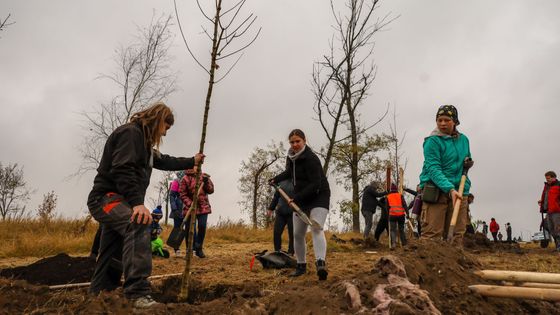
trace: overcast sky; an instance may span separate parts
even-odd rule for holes
[[[459,109],[460,130],[469,137],[475,166],[470,173],[475,202],[472,206],[473,217],[488,220],[494,216],[503,227],[509,220],[516,235],[537,231],[540,217],[537,206],[547,169],[560,172],[558,131],[560,114],[560,25],[558,1],[485,1],[386,1],[376,13],[379,17],[390,12],[399,17],[383,32],[377,34],[374,60],[378,67],[377,77],[368,98],[360,109],[364,120],[375,121],[388,102],[397,105],[399,128],[407,133],[404,144],[405,155],[408,159],[406,179],[409,187],[415,186],[422,166],[422,141],[435,126],[435,111],[440,104],[455,104]],[[34,211],[45,193],[54,190],[59,197],[58,212],[69,217],[85,216],[87,198],[95,173],[88,173],[78,180],[65,180],[80,164],[78,148],[83,136],[81,112],[93,110],[119,92],[108,81],[96,79],[100,74],[115,71],[114,49],[132,41],[138,26],[148,25],[155,10],[157,15],[173,13],[173,1],[128,0],[124,1],[41,1],[1,0],[0,19],[10,14],[13,24],[0,33],[0,160],[2,164],[17,163],[24,166],[26,180],[36,191],[27,206]],[[219,217],[249,218],[240,212],[238,186],[240,164],[256,146],[264,146],[272,140],[284,140],[290,130],[297,127],[307,132],[310,145],[317,148],[325,142],[318,123],[313,120],[313,99],[310,82],[313,62],[327,52],[333,21],[327,0],[289,0],[277,1],[247,0],[245,11],[258,15],[256,25],[263,27],[260,37],[247,51],[232,73],[214,89],[206,146],[206,171],[211,174],[216,186],[210,223],[216,223]],[[161,150],[172,155],[192,156],[198,148],[207,77],[194,63],[177,35],[171,48],[172,66],[178,73],[178,91],[166,101],[176,112],[176,123],[164,140]],[[195,53],[205,55],[210,46],[199,25],[204,23],[194,1],[180,1],[180,17]],[[351,195],[337,188],[333,200]],[[387,121],[371,132],[388,132]],[[179,35],[176,25],[171,30]]]

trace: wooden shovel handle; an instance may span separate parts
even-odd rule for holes
[[[454,208],[452,217],[448,231],[447,239],[448,241],[452,241],[454,233],[455,228],[460,210],[461,205],[462,201],[460,198],[455,201]],[[466,180],[466,176],[464,173],[461,178],[458,194],[461,196],[463,195],[464,188]]]

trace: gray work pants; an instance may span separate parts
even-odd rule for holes
[[[95,203],[88,205],[91,214],[102,226],[100,249],[90,287],[90,293],[98,293],[103,290],[111,291],[120,285],[120,273],[117,267],[121,258],[124,274],[124,295],[130,299],[141,297],[151,293],[150,283],[148,279],[152,270],[152,260],[149,225],[138,224],[130,222],[132,211],[130,206],[121,195],[109,193]]]

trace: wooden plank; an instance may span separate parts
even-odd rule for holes
[[[521,287],[511,287],[491,285],[471,285],[469,289],[484,296],[491,297],[513,298],[522,299],[527,299],[547,301],[557,302],[560,301],[560,290],[556,289],[535,288]]]
[[[485,279],[492,280],[500,281],[521,282],[551,283],[560,284],[560,274],[556,273],[546,273],[528,272],[518,271],[496,270],[483,270],[481,271],[476,271],[475,274]]]
[[[58,285],[54,285],[48,287],[52,290],[63,289],[78,288],[82,287],[86,287],[90,286],[91,282],[84,282],[82,283],[77,283]],[[175,273],[171,274],[157,275],[148,277],[149,280],[155,280],[170,277],[176,276],[180,276],[183,274],[181,273]]]

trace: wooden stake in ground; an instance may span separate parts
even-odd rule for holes
[[[91,282],[84,282],[82,283],[75,283],[59,285],[52,285],[48,287],[51,290],[68,289],[75,288],[86,287],[90,286]],[[148,277],[149,280],[154,280],[178,276],[182,275],[182,273],[174,273],[172,274],[156,275]]]
[[[560,273],[549,273],[527,272],[519,271],[485,270],[480,271],[475,271],[474,273],[479,276],[485,279],[490,280],[502,281],[521,282],[551,283],[560,284]]]
[[[242,56],[241,54],[236,62],[229,68],[221,78],[215,78],[216,71],[219,67],[218,63],[226,58],[240,53],[254,42],[260,33],[260,27],[257,33],[249,43],[239,48],[235,48],[230,51],[225,50],[237,39],[243,36],[255,21],[256,17],[251,14],[237,25],[233,23],[236,19],[246,0],[242,0],[238,2],[232,8],[222,11],[222,0],[215,0],[215,13],[212,19],[202,8],[201,4],[197,1],[198,6],[204,17],[212,23],[213,30],[211,35],[205,31],[212,42],[210,64],[210,68],[206,69],[198,60],[192,52],[185,37],[180,21],[176,1],[174,1],[176,15],[181,34],[188,51],[196,62],[209,76],[208,86],[203,119],[199,153],[203,154],[205,142],[208,119],[213,87],[215,83],[219,82],[227,76]],[[193,253],[192,248],[193,243],[194,227],[198,205],[198,193],[193,196],[194,208],[190,215],[184,217],[183,226],[190,219],[190,226],[187,238],[187,248],[185,268],[182,277],[181,289],[179,295],[179,301],[186,301],[188,298],[190,283],[190,270]],[[200,176],[201,172],[201,168],[198,164],[196,175],[195,191],[198,192],[201,186]],[[230,17],[230,21],[223,21],[226,15]]]
[[[454,208],[452,217],[448,231],[447,239],[450,243],[453,239],[453,237],[455,229],[462,202],[461,198],[455,201]],[[469,167],[464,166],[460,182],[458,193],[462,197]],[[470,158],[466,158],[469,160],[470,162]]]
[[[560,301],[560,290],[556,289],[533,288],[523,287],[507,287],[491,285],[470,285],[469,289],[484,296],[495,297],[530,299],[556,302]]]
[[[521,283],[516,282],[512,282],[502,281],[503,286],[515,286],[522,287],[539,288],[556,289],[560,289],[560,284],[552,283],[547,283],[527,282],[519,282]]]

